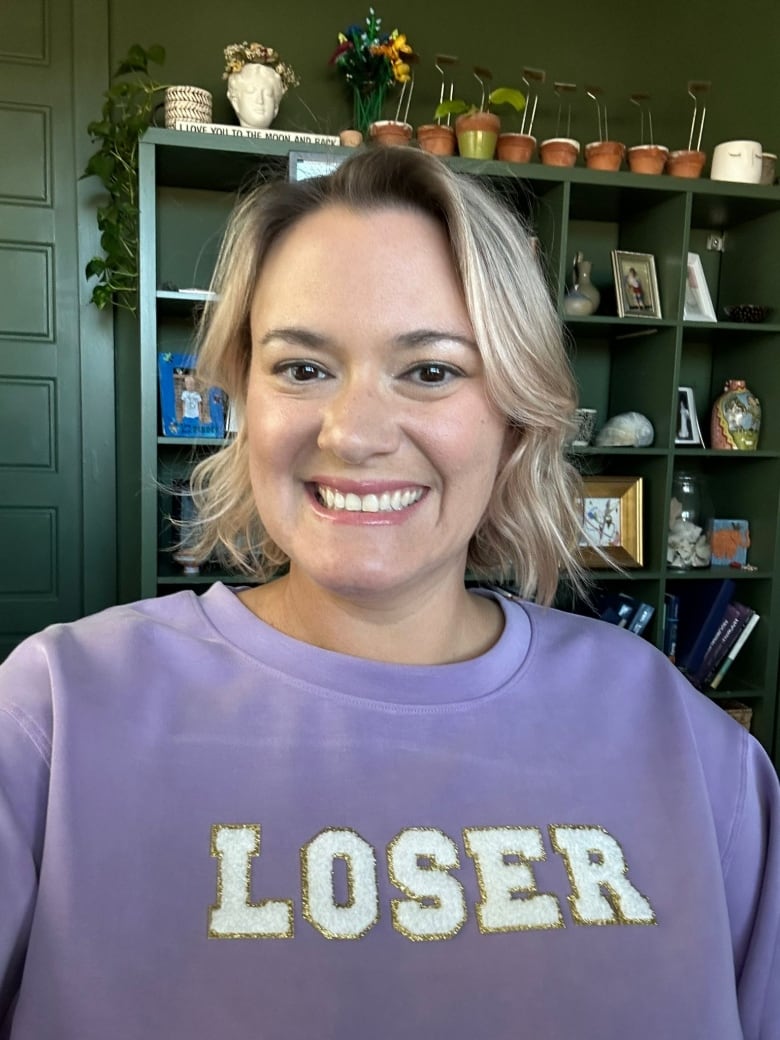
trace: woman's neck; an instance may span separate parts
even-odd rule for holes
[[[271,583],[239,593],[240,599],[257,617],[288,636],[322,648],[363,658],[402,664],[428,665],[450,663],[473,658],[487,651],[499,639],[503,626],[503,614],[499,605],[491,599],[469,593],[462,582],[452,587],[438,587],[424,596],[417,590],[407,595],[397,594],[391,602],[385,597],[354,596],[323,589],[293,572]]]

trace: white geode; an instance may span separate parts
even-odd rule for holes
[[[640,413],[633,411],[616,415],[610,418],[598,433],[595,440],[596,446],[609,447],[627,446],[634,447],[644,447],[652,445],[654,438],[654,427],[648,418]]]

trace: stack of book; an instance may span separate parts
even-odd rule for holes
[[[758,622],[759,613],[732,598],[737,587],[733,579],[721,579],[714,581],[691,582],[680,594],[666,594],[664,608],[664,651],[677,665],[693,685],[702,690],[717,690]]]
[[[599,604],[598,615],[601,620],[623,627],[637,634],[644,633],[655,611],[653,606],[625,593],[619,593],[604,596]]]

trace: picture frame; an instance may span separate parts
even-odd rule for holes
[[[161,433],[163,437],[201,439],[222,439],[225,434],[225,396],[222,390],[214,387],[206,388],[199,384],[195,371],[196,363],[195,356],[187,353],[159,352],[158,357],[158,376],[160,401]]]
[[[293,181],[300,181],[313,177],[325,175],[333,172],[344,160],[347,156],[325,151],[314,152],[308,151],[290,151],[288,158],[288,180]]]
[[[679,386],[678,394],[677,423],[675,437],[675,445],[704,446],[704,441],[697,414],[694,391],[692,387],[686,386]]]
[[[643,564],[643,478],[636,476],[602,476],[584,477],[582,504],[583,525],[579,545],[580,557],[584,565],[592,568],[607,567],[612,563],[624,568],[640,568]]]
[[[618,316],[657,319],[662,318],[654,254],[612,250],[611,254],[617,302]]]
[[[688,252],[687,257],[687,268],[683,317],[685,321],[717,322],[716,314],[706,281],[700,256],[696,253]]]

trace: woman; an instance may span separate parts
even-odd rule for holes
[[[198,376],[230,393],[242,423],[234,444],[198,468],[195,485],[202,522],[200,555],[218,548],[255,578],[282,576],[235,593],[223,586],[118,608],[28,640],[4,666],[0,682],[0,947],[3,1007],[11,1040],[178,1037],[494,1037],[777,1038],[780,851],[777,778],[757,742],[686,682],[660,653],[627,632],[548,608],[562,567],[577,582],[577,480],[561,453],[575,399],[558,325],[524,230],[475,184],[411,149],[358,153],[327,178],[275,187],[244,199],[231,222],[212,286],[221,299],[205,317]],[[465,589],[465,568],[479,576],[513,575],[527,602]]]

